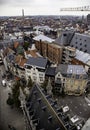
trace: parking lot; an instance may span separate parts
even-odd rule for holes
[[[70,113],[74,113],[73,114],[78,116],[82,118],[86,121],[90,116],[90,107],[86,101],[84,96],[78,96],[80,97],[72,96],[67,96],[63,97],[59,97],[58,99],[58,102],[60,106],[69,106],[70,110]]]

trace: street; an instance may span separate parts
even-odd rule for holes
[[[0,74],[0,130],[9,130],[8,125],[11,125],[15,127],[16,129],[17,130],[25,130],[25,126],[24,119],[23,115],[21,111],[16,109],[17,108],[12,108],[8,105],[7,105],[6,101],[8,96],[8,93],[12,90],[10,88],[6,86],[7,87],[3,87],[1,83],[2,77],[1,76],[1,72]],[[0,66],[0,70],[3,71],[4,71],[4,66],[2,66],[4,65]]]

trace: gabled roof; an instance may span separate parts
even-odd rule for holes
[[[3,54],[4,52],[4,55],[14,54],[15,53],[11,48],[7,47],[8,48],[4,49]]]
[[[81,75],[85,76],[86,79],[87,75],[86,72],[83,66],[81,65],[71,65],[61,64],[57,66],[56,71],[56,75],[59,71],[62,75],[67,76],[72,76],[74,74],[78,76]],[[83,76],[83,78],[84,78],[84,77]]]
[[[76,48],[77,49],[90,54],[90,36],[88,35],[77,33],[76,32],[72,39],[70,43],[70,46],[72,46]]]
[[[19,42],[14,42],[14,47],[15,49],[19,46]]]
[[[81,61],[86,64],[89,64],[86,62],[90,61],[90,54],[77,50],[76,51],[76,57],[75,58]]]
[[[23,56],[21,55],[17,55],[15,58],[15,63],[19,64],[21,59],[22,59]]]
[[[72,38],[74,34],[74,31],[70,30],[67,30],[63,31],[61,35],[54,41],[55,43],[61,46],[68,45],[69,45]]]
[[[42,57],[33,58],[35,57],[29,57],[29,58],[26,63],[27,65],[34,66],[38,67],[45,68],[47,64],[47,59],[46,59]]]
[[[46,74],[46,76],[55,77],[55,73],[56,67],[48,67],[46,70],[45,76]]]
[[[41,34],[33,38],[35,41],[41,41],[39,40],[44,41],[51,43],[55,40],[53,39],[52,39],[44,35]]]
[[[30,55],[35,58],[35,57],[39,57],[38,53],[37,55],[37,50],[36,49],[34,50],[30,50],[26,51],[26,55]]]
[[[27,59],[26,59],[21,55],[17,55],[15,59],[15,63],[18,64],[19,67],[24,67],[24,65],[27,61]]]

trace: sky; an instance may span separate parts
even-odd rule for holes
[[[24,14],[27,15],[68,15],[66,14],[73,15],[84,15],[90,13],[90,12],[72,12],[74,11],[70,12],[62,12],[61,13],[60,8],[69,7],[79,7],[86,6],[90,5],[90,0],[0,0],[0,16],[15,16],[19,15],[20,17],[22,14],[22,9],[24,9]]]

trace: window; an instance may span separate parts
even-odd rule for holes
[[[76,44],[78,43],[76,42],[75,42]]]
[[[86,43],[84,46],[87,47]]]
[[[39,77],[43,77],[43,74],[39,74]]]
[[[63,36],[67,36],[67,34],[63,34]]]
[[[40,81],[43,81],[43,77],[40,77]]]
[[[33,80],[36,81],[37,79],[37,77],[33,76]]]
[[[79,44],[82,45],[82,43]]]
[[[86,52],[87,52],[87,50],[83,51]]]

